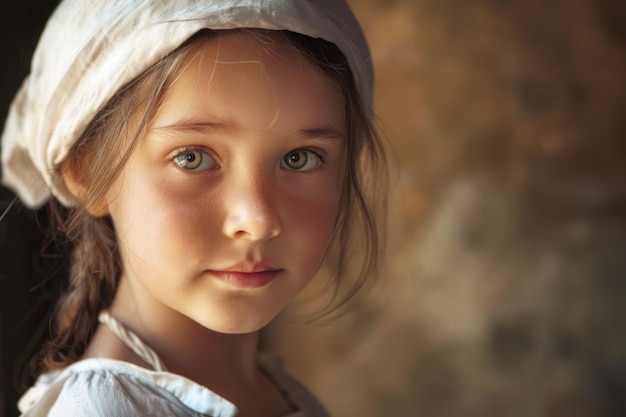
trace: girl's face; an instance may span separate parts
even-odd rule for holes
[[[337,216],[346,159],[344,102],[340,90],[312,64],[291,47],[262,43],[249,35],[228,33],[200,41],[195,52],[182,65],[147,133],[137,145],[122,172],[107,195],[108,209],[114,223],[123,263],[122,284],[116,296],[145,317],[187,317],[210,329],[225,333],[243,333],[257,330],[269,322],[314,277],[330,241]]]

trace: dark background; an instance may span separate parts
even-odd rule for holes
[[[51,237],[44,232],[48,219],[46,208],[35,213],[24,208],[19,202],[15,202],[0,224],[0,416],[17,416],[16,402],[21,391],[31,382],[28,363],[31,355],[36,353],[42,337],[48,330],[47,320],[53,300],[59,292],[59,283],[41,284],[53,276],[63,276],[63,263],[53,245],[44,250],[44,243],[51,242]],[[4,121],[9,104],[30,67],[30,60],[41,30],[58,1],[26,0],[18,2],[2,2],[0,9],[3,23],[0,27],[0,45],[3,65],[0,74],[0,118]],[[13,193],[4,188],[0,188],[0,209],[3,213],[13,200]]]
[[[288,358],[288,368],[314,390],[333,415],[369,417],[403,416],[456,417],[616,417],[626,415],[626,26],[626,3],[620,0],[478,0],[470,2],[443,0],[350,0],[370,42],[377,75],[376,106],[393,153],[394,183],[392,188],[389,253],[380,283],[368,297],[353,302],[351,312],[333,322],[308,325],[281,317],[267,332],[267,343]],[[58,243],[42,232],[48,220],[45,209],[35,214],[17,204],[0,223],[0,301],[1,365],[0,416],[14,416],[17,394],[29,381],[26,363],[47,331],[51,303],[60,291],[64,265],[56,255]],[[1,5],[3,62],[0,111],[2,115],[25,73],[40,31],[55,2],[30,0]],[[7,190],[0,190],[0,204],[5,208],[13,198]]]

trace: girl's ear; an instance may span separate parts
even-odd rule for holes
[[[84,198],[86,189],[85,184],[81,181],[79,171],[76,165],[66,161],[61,164],[61,175],[69,191],[81,202],[85,203],[87,211],[94,217],[103,217],[109,214],[108,205],[104,196],[100,200],[93,204],[89,204],[84,201]]]

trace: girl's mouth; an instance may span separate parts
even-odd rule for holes
[[[209,273],[213,276],[228,284],[238,288],[260,288],[269,284],[283,270],[265,262],[254,263],[246,262],[242,262],[223,269],[209,270]]]
[[[251,289],[264,287],[274,280],[282,270],[278,269],[271,270],[266,270],[254,272],[230,271],[213,271],[215,270],[208,271],[211,275],[228,284],[238,288],[247,288]]]

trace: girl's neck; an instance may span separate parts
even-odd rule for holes
[[[169,371],[181,375],[208,386],[208,380],[219,377],[235,378],[239,383],[254,384],[258,375],[257,358],[258,332],[243,334],[222,334],[206,328],[182,315],[169,315],[165,318],[154,311],[150,325],[140,320],[129,311],[117,308],[111,307],[111,314],[139,336],[142,340],[157,353]]]
[[[258,378],[257,354],[258,332],[242,334],[223,334],[208,329],[187,317],[153,300],[130,286],[123,276],[119,283],[116,295],[110,309],[110,314],[129,330],[133,332],[146,344],[156,352],[169,371],[189,378],[208,387],[212,378],[226,377],[243,384],[255,384]],[[104,325],[100,325],[85,355],[125,360],[148,368],[152,368],[141,359],[112,332]]]

